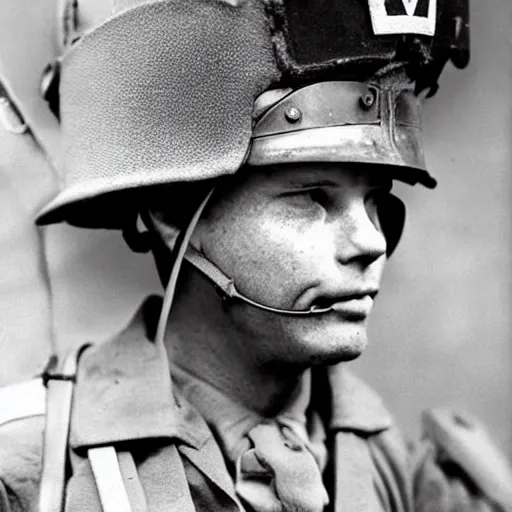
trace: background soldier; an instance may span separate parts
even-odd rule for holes
[[[405,215],[401,202],[389,194],[392,179],[435,186],[424,167],[419,129],[420,98],[435,89],[437,77],[448,57],[463,67],[467,60],[467,14],[462,5],[437,6],[432,2],[417,3],[414,11],[377,2],[327,6],[248,2],[243,4],[203,3],[184,5],[163,2],[115,6],[114,17],[76,42],[63,59],[59,98],[48,96],[56,113],[60,109],[68,184],[43,213],[40,222],[66,221],[79,226],[120,228],[134,250],[152,249],[166,290],[163,307],[150,300],[124,333],[105,345],[80,350],[77,377],[74,357],[50,364],[45,376],[49,388],[40,505],[43,510],[61,508],[65,493],[67,510],[133,509],[226,510],[404,510],[496,509],[511,504],[505,463],[491,451],[480,461],[474,447],[487,441],[465,425],[461,432],[474,434],[472,444],[455,435],[452,415],[439,413],[428,416],[429,441],[408,454],[378,396],[346,371],[344,363],[358,356],[366,344],[366,323],[386,259],[399,241]],[[35,467],[18,467],[5,475],[4,506],[28,508],[36,493],[39,418],[20,427]],[[67,435],[72,382],[76,378],[68,444]],[[135,230],[138,215],[150,231],[146,235]],[[67,42],[75,43],[77,26],[67,27]],[[64,474],[65,455],[69,456],[72,470]],[[176,302],[167,328],[167,318],[176,290]],[[178,275],[183,258],[187,261],[180,283]]]

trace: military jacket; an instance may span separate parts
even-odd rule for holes
[[[234,490],[234,484],[220,449],[204,419],[180,394],[167,375],[162,374],[161,356],[152,340],[155,303],[148,301],[124,331],[110,341],[85,349],[81,356],[74,391],[68,449],[64,508],[68,512],[99,512],[104,509],[99,490],[101,486],[93,467],[96,448],[113,447],[132,511],[207,512],[243,510]],[[378,511],[487,511],[500,509],[482,496],[460,469],[439,460],[437,447],[428,439],[412,447],[405,444],[379,396],[341,364],[333,368],[324,380],[323,406],[327,421],[328,439],[341,433],[354,435],[362,457],[372,462],[368,474],[351,473],[351,481],[343,490],[347,495],[348,507],[336,506],[335,512],[346,510],[371,510],[362,502],[350,500],[350,493],[357,493],[358,479],[371,479],[379,502]],[[22,413],[0,415],[0,496],[0,512],[28,512],[36,508],[39,491],[44,424],[44,407],[39,403],[45,394],[38,392],[34,405]],[[326,486],[332,495],[336,475],[326,476]],[[343,461],[335,461],[331,467],[343,468]],[[337,454],[330,453],[331,461]]]

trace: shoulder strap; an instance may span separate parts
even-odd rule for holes
[[[43,381],[47,388],[46,413],[42,466],[38,512],[63,512],[65,503],[66,471],[73,394],[80,356],[89,345],[86,344],[60,358],[52,356],[43,375]],[[89,449],[87,454],[100,499],[103,512],[147,512],[147,505],[144,492],[131,453],[123,451],[118,452],[114,446],[103,446]],[[170,512],[196,512],[190,492],[183,463],[175,445],[167,446],[165,471],[169,473],[168,478],[162,479],[166,489],[161,489],[161,494],[170,498],[169,508]]]
[[[38,512],[62,512],[64,504],[65,482],[65,474],[67,458],[67,450],[73,390],[77,372],[78,361],[82,352],[90,344],[85,344],[73,350],[60,359],[52,355],[43,376],[43,380],[47,388],[46,411],[46,419],[43,446],[43,459],[40,486],[40,492],[38,506]]]
[[[132,453],[130,451],[116,450],[117,457],[121,474],[123,479],[130,504],[132,512],[148,512],[148,506],[144,489],[142,485]]]
[[[113,445],[104,447],[92,448],[88,450],[88,456],[102,506],[103,512],[148,512],[147,504],[144,492],[133,459],[130,452],[117,451]],[[159,504],[165,503],[165,508],[171,512],[195,512],[195,508],[189,487],[183,462],[175,445],[169,445],[164,449],[165,453],[160,455],[165,457],[166,463],[160,467],[163,478],[157,478],[151,485],[151,491],[160,496]],[[152,503],[158,510],[158,503]]]
[[[104,447],[93,448],[88,450],[88,456],[104,512],[132,512],[132,508],[128,496],[123,480],[116,450],[113,446],[106,446]]]

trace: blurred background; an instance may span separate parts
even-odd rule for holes
[[[416,437],[420,431],[420,412],[427,407],[448,406],[467,411],[484,420],[497,441],[512,455],[511,250],[511,145],[512,63],[512,3],[508,0],[471,1],[472,58],[469,68],[462,72],[447,68],[442,77],[438,94],[426,104],[425,133],[428,165],[440,184],[434,192],[418,187],[397,186],[396,190],[408,206],[408,221],[402,241],[390,262],[372,320],[369,350],[352,366],[381,393],[407,434]],[[118,233],[81,230],[66,226],[52,226],[39,233],[32,227],[29,216],[33,190],[25,185],[28,174],[20,175],[20,168],[2,166],[5,155],[0,157],[0,385],[24,380],[40,368],[51,349],[51,338],[60,349],[80,342],[103,340],[120,330],[146,295],[160,289],[151,257],[131,254]],[[52,283],[53,299],[47,294],[47,279]],[[39,252],[40,238],[44,236],[45,254]],[[33,188],[41,181],[41,176],[33,175]],[[52,328],[49,310],[52,301],[54,319]],[[48,262],[49,276],[44,273],[44,259]]]

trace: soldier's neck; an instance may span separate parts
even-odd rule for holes
[[[223,392],[227,396],[264,416],[273,416],[279,413],[288,402],[295,391],[306,368],[263,364],[253,358],[250,348],[251,344],[259,343],[257,339],[250,339],[250,334],[237,332],[225,314],[213,288],[208,282],[203,293],[197,293],[197,287],[202,288],[205,284],[201,281],[190,286],[195,286],[194,297],[181,296],[173,307],[167,330],[166,345],[168,356],[172,363],[179,366]]]

